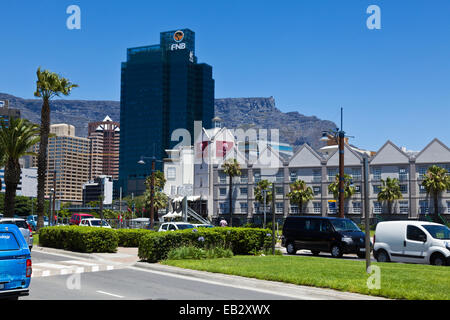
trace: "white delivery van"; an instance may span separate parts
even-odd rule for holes
[[[389,221],[378,223],[375,231],[374,242],[374,256],[378,262],[397,262],[416,263],[438,265],[450,265],[450,229],[444,225],[422,221]]]

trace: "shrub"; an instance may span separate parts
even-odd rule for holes
[[[169,252],[173,249],[185,246],[210,249],[215,248],[230,249],[234,255],[246,255],[251,254],[252,250],[262,250],[271,246],[271,232],[265,229],[246,228],[216,227],[218,228],[192,229],[169,232],[156,232],[147,234],[142,236],[139,246],[139,258],[149,262],[155,262],[166,259]]]
[[[149,233],[154,232],[153,230],[141,229],[117,229],[116,231],[119,237],[118,244],[121,247],[137,247],[139,246],[139,242],[143,235],[145,235]]]
[[[104,228],[94,228],[74,226],[58,226],[54,227],[46,227],[39,230],[39,245],[42,246],[87,253],[98,252],[116,252],[119,238],[117,233],[114,229]]]
[[[194,259],[202,259],[223,258],[229,258],[233,256],[232,250],[218,247],[208,249],[204,249],[193,246],[183,246],[181,247],[172,249],[168,252],[167,257],[168,260]]]

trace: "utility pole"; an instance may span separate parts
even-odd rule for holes
[[[276,222],[275,215],[276,212],[275,207],[275,182],[273,182],[272,185],[272,254],[275,255],[275,246],[276,242],[275,229],[275,220]]]
[[[152,165],[151,188],[150,211],[150,229],[153,229],[154,225],[154,194],[155,176],[155,158],[152,158]]]
[[[370,258],[371,255],[370,250],[370,209],[368,189],[369,189],[369,171],[368,156],[366,155],[363,160],[364,176],[364,206],[365,228],[365,239],[366,271],[367,273],[371,263]]]
[[[338,137],[339,141],[338,140],[339,150],[339,217],[344,219],[345,190],[344,166],[344,147],[345,143],[344,136],[345,138],[345,133],[343,130],[343,108],[341,108],[341,125],[340,129],[338,133]]]
[[[56,169],[54,172],[53,183],[53,197],[51,205],[52,205],[52,221],[53,221],[55,213],[55,209],[56,191],[56,171],[57,173]],[[55,221],[55,226],[57,223],[57,221]]]

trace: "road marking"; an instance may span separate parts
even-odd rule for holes
[[[63,261],[63,263],[72,264],[74,264],[86,266],[97,266],[97,264],[78,260],[69,260],[67,261]]]
[[[109,293],[102,291],[97,291],[95,292],[99,293],[115,297],[120,298],[124,298],[123,296],[112,294],[113,293]]]
[[[36,266],[52,269],[66,269],[72,267],[70,266],[57,264],[49,263],[37,263]]]

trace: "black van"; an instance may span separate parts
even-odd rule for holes
[[[292,216],[286,218],[283,228],[282,244],[286,249],[288,254],[295,254],[297,250],[305,249],[311,251],[313,255],[317,255],[321,252],[329,252],[334,257],[340,257],[344,254],[356,254],[361,258],[365,257],[365,235],[352,220],[344,218],[324,217]]]

